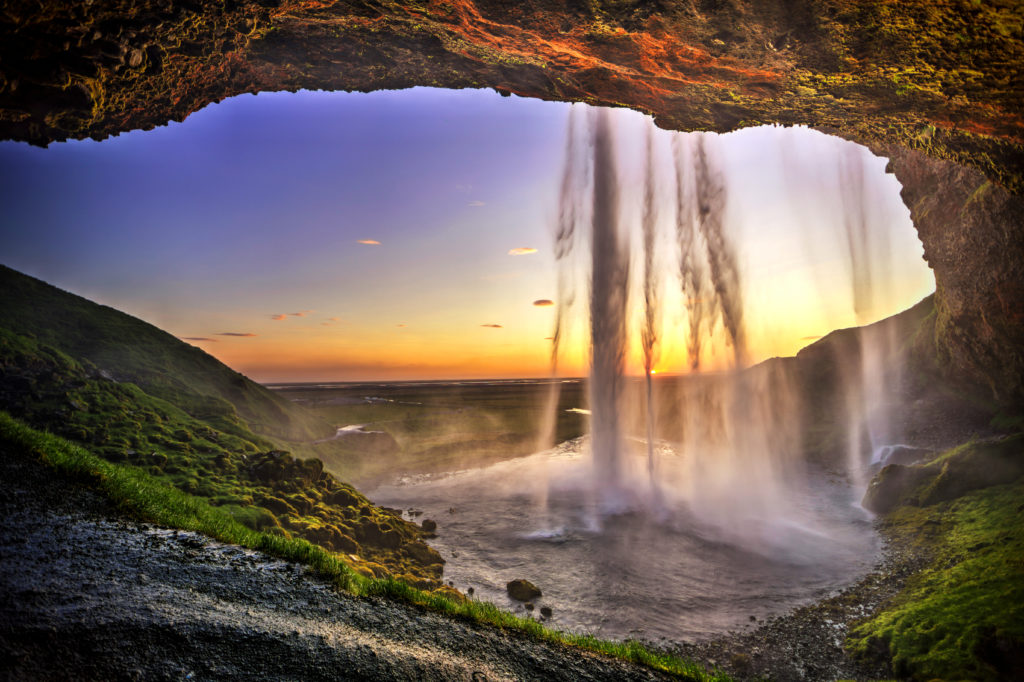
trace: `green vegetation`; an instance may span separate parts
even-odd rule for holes
[[[97,304],[0,265],[0,309],[3,313],[3,324],[19,335],[28,337],[80,362],[90,362],[99,376],[118,382],[131,382],[151,396],[164,400],[190,415],[230,433],[251,431],[262,436],[291,440],[303,440],[327,436],[334,432],[328,424],[227,367],[200,349],[185,343],[155,327],[111,308]]]
[[[305,540],[254,530],[239,523],[232,515],[202,499],[182,492],[137,467],[109,462],[62,438],[33,429],[0,411],[0,442],[9,456],[32,456],[41,460],[61,474],[95,488],[126,513],[138,519],[172,527],[199,532],[221,541],[258,550],[280,558],[310,566],[316,574],[330,581],[336,586],[359,596],[380,596],[399,600],[453,616],[491,625],[541,641],[573,646],[617,657],[669,673],[681,679],[697,682],[715,682],[728,680],[724,675],[705,671],[701,666],[672,655],[654,651],[637,642],[608,642],[590,636],[562,633],[545,627],[536,620],[515,616],[489,603],[469,600],[456,593],[425,592],[393,578],[369,578],[354,571],[336,555]]]
[[[322,423],[316,417],[226,368],[213,358],[134,318],[60,291],[7,269],[0,272],[0,279],[11,286],[0,294],[0,407],[30,424],[75,441],[108,461],[130,464],[184,493],[205,498],[248,527],[288,538],[302,538],[332,552],[359,572],[376,577],[398,576],[420,587],[446,590],[440,583],[444,560],[422,541],[420,529],[394,513],[372,505],[363,495],[324,471],[320,459],[297,459],[281,448],[288,444],[269,435],[256,435],[243,415],[254,414],[268,433],[274,426],[263,421],[277,414],[293,425]],[[245,411],[226,399],[201,391],[218,389],[218,378],[237,376],[248,402],[238,400]],[[215,378],[193,384],[185,359],[200,358],[191,371],[209,368]],[[55,320],[52,330],[45,327],[47,319]],[[115,363],[118,357],[126,358],[124,367]],[[97,366],[91,357],[108,364]]]
[[[928,567],[910,578],[899,596],[853,630],[850,645],[858,655],[891,658],[895,675],[917,679],[955,679],[998,680],[1024,665],[1024,618],[1021,611],[1024,598],[1024,483],[1021,472],[1024,455],[1024,437],[1017,436],[991,444],[967,444],[939,456],[929,464],[915,469],[927,473],[905,497],[909,501],[883,518],[883,530],[901,544],[929,556]],[[1011,459],[1017,459],[1016,469],[1000,471],[992,464]],[[992,486],[993,475],[1016,481]],[[972,490],[974,482],[986,486]],[[957,489],[948,488],[955,481]]]

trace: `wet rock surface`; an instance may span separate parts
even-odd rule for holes
[[[0,452],[0,652],[6,679],[418,679],[422,680],[579,679],[651,680],[664,678],[649,670],[573,649],[533,642],[492,628],[462,622],[389,601],[357,598],[338,592],[305,569],[252,551],[218,543],[196,533],[165,529],[124,519],[96,495],[62,480],[36,462]]]

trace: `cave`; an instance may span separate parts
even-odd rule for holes
[[[952,379],[1005,406],[1024,400],[1024,134],[1019,69],[1023,49],[1019,8],[952,2],[862,5],[839,0],[638,2],[631,0],[430,1],[421,3],[273,0],[207,5],[186,0],[119,1],[99,3],[9,2],[0,20],[5,39],[0,67],[0,137],[42,145],[66,139],[98,138],[179,121],[208,104],[237,94],[298,89],[365,91],[414,87],[492,88],[503,94],[631,108],[652,115],[658,126],[683,131],[727,131],[762,124],[806,125],[862,144],[890,161],[936,279],[936,312],[932,332],[936,358]]]

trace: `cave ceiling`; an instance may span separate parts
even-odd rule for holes
[[[493,88],[504,94],[633,108],[653,115],[658,125],[668,129],[724,131],[769,123],[808,125],[854,140],[890,158],[938,283],[936,345],[946,362],[1005,397],[1024,400],[1024,6],[1017,0],[453,0],[408,2],[333,0],[283,0],[203,2],[196,0],[90,0],[63,2],[13,0],[0,8],[0,138],[43,145],[59,140],[103,137],[178,121],[209,104],[240,93],[306,89],[366,91],[412,87]]]

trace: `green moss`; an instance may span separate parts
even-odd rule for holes
[[[882,651],[891,656],[895,672],[899,677],[989,680],[1006,679],[1024,649],[1024,620],[1019,609],[1024,600],[1024,482],[979,489],[960,498],[925,508],[901,507],[885,520],[890,532],[915,543],[933,556],[931,564],[909,581],[896,599],[873,617],[853,629],[849,645],[861,655]]]

